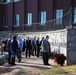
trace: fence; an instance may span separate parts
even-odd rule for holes
[[[41,24],[40,22],[36,23],[32,23],[32,25],[22,24],[21,24],[18,26],[11,26],[5,27],[0,27],[0,30],[2,30],[2,28],[6,31],[8,30],[9,31],[13,33],[14,32],[19,32],[23,31],[21,32],[28,31],[50,31],[60,29],[65,29],[67,25],[68,26],[71,26],[72,24],[72,9],[71,7],[67,13],[62,16],[64,17],[60,17],[60,18],[47,21],[45,23]]]

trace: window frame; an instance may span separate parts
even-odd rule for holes
[[[46,11],[41,11],[39,14],[39,21],[41,25],[45,25],[46,23]],[[44,18],[45,18],[45,19],[44,20]]]
[[[20,15],[19,14],[15,14],[14,17],[14,25],[15,27],[19,26],[20,22]],[[17,19],[17,17],[18,17],[18,18]]]
[[[8,27],[8,15],[7,15],[3,17],[3,23],[4,27]]]
[[[31,13],[27,13],[26,17],[27,15],[26,19],[27,19],[26,25],[28,26],[31,26],[32,24],[33,18],[33,14]]]
[[[59,25],[63,23],[63,9],[59,9],[55,10],[55,24],[58,25],[59,23]]]

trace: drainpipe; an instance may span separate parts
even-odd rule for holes
[[[11,30],[13,34],[14,28],[14,20],[13,22],[14,18],[13,20],[14,16],[14,4],[13,0],[11,0],[12,12],[12,30]]]
[[[72,14],[73,10],[71,6],[70,15],[70,24],[72,27],[72,22],[73,22],[72,18]]]

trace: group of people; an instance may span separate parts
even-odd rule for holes
[[[17,39],[16,36],[12,35],[10,35],[8,39],[4,39],[4,37],[1,41],[1,53],[2,55],[4,51],[8,51],[8,56],[9,54],[8,59],[8,64],[15,65],[15,58],[17,55],[18,61],[19,63],[21,60],[21,55],[23,47],[23,42],[21,38],[20,37],[19,35]]]
[[[26,57],[29,56],[29,58],[32,54],[32,56],[36,56],[39,57],[40,55],[40,48],[42,52],[42,55],[41,53],[42,56],[44,65],[51,65],[48,63],[49,59],[49,55],[51,52],[50,48],[50,44],[48,40],[49,38],[48,34],[45,39],[43,36],[41,40],[40,40],[39,36],[36,40],[36,37],[32,38],[28,37],[27,39],[22,40],[19,35],[17,39],[16,36],[11,35],[10,34],[9,39],[8,38],[6,44],[6,48],[7,50],[9,55],[8,59],[8,63],[14,65],[15,65],[15,58],[17,55],[18,61],[19,62],[21,62],[21,56],[22,52],[25,52]]]

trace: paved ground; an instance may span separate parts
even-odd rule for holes
[[[43,65],[42,57],[36,58],[38,57],[33,56],[35,57],[31,56],[33,57],[29,58],[22,57],[22,60],[19,64],[16,59],[16,64],[18,65],[12,66],[7,64],[7,63],[2,66],[0,66],[0,75],[39,75],[45,72],[54,66],[56,66],[56,65],[52,59],[49,60],[49,63],[52,65],[48,66]]]

